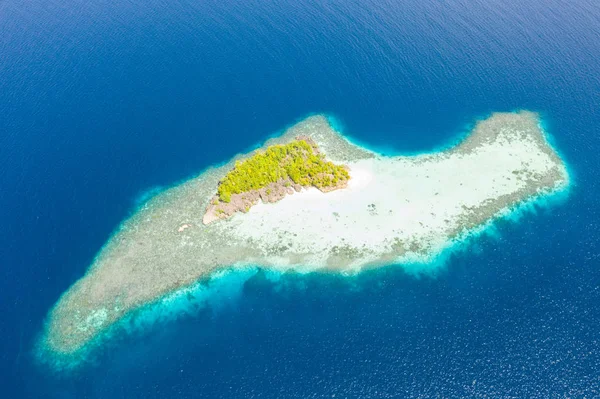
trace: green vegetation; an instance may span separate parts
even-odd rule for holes
[[[220,182],[218,189],[219,199],[224,202],[230,202],[232,194],[237,194],[260,189],[265,187],[271,183],[289,179],[295,183],[304,186],[314,186],[320,189],[328,187],[333,187],[350,178],[346,167],[337,165],[325,160],[323,155],[316,152],[314,148],[304,140],[296,140],[287,144],[270,146],[264,151],[259,151],[251,157],[245,160],[236,162],[234,167]]]

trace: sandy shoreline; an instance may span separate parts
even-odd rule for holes
[[[50,314],[40,341],[40,350],[43,356],[60,358],[67,361],[83,355],[89,345],[112,325],[137,309],[181,288],[190,286],[217,270],[236,265],[261,265],[279,270],[298,269],[333,269],[343,271],[355,271],[363,267],[418,260],[427,262],[441,253],[452,241],[478,228],[525,201],[550,195],[568,188],[569,178],[565,164],[546,141],[536,114],[521,112],[494,115],[478,123],[473,132],[458,145],[443,152],[413,156],[384,157],[351,144],[331,128],[323,116],[313,116],[289,129],[279,138],[265,143],[284,142],[300,134],[311,136],[329,159],[349,165],[351,178],[346,189],[325,193],[312,189],[293,194],[274,204],[258,204],[245,214],[236,214],[230,219],[203,226],[202,215],[219,179],[232,164],[214,169],[154,197],[125,222],[98,255],[87,274],[64,294]]]

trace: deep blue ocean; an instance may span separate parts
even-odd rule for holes
[[[0,0],[0,398],[25,398],[596,398],[600,397],[600,4],[598,0],[139,0]],[[68,375],[58,375],[36,362],[33,348],[47,313],[62,293],[79,278],[116,227],[153,191],[179,182],[256,145],[283,128],[314,112],[335,116],[349,138],[385,153],[416,153],[447,144],[491,112],[523,109],[540,112],[554,144],[569,165],[575,184],[567,201],[526,213],[517,223],[504,221],[464,252],[455,254],[434,276],[413,276],[394,266],[353,276],[287,274],[276,282],[260,273],[246,282],[236,296],[226,292],[207,306],[178,319],[117,339],[91,363]]]

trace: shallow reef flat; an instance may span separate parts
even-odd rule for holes
[[[251,265],[282,271],[334,270],[351,274],[366,267],[420,262],[425,269],[442,253],[521,205],[564,191],[570,185],[567,167],[546,139],[537,114],[522,111],[515,113],[497,113],[476,124],[472,132],[456,145],[440,152],[411,156],[382,156],[352,144],[332,128],[325,116],[312,116],[292,127],[279,137],[268,141],[265,145],[288,142],[299,136],[311,137],[330,161],[348,165],[350,177],[346,188],[327,193],[311,188],[294,193],[275,203],[259,203],[248,211],[207,225],[202,223],[203,214],[221,179],[242,156],[156,195],[124,222],[102,249],[85,275],[62,296],[50,313],[40,340],[40,354],[65,360],[78,357],[119,321],[168,295],[207,279],[218,271]]]

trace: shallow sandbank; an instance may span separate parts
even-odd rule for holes
[[[311,270],[323,268],[354,272],[364,267],[415,261],[430,262],[453,243],[525,201],[550,195],[568,187],[569,179],[566,166],[548,143],[540,127],[537,115],[529,112],[495,114],[476,125],[472,133],[457,146],[442,152],[413,156],[384,157],[351,144],[331,128],[324,116],[313,116],[289,129],[279,138],[265,143],[285,142],[299,135],[312,137],[329,159],[349,165],[351,178],[346,189],[325,194],[313,188],[293,194],[274,204],[258,204],[247,212],[207,226],[202,223],[203,214],[219,180],[230,168],[231,164],[212,170],[152,198],[124,223],[100,252],[85,276],[74,284],[60,299],[50,314],[39,345],[45,355],[67,358],[79,356],[91,342],[124,316],[161,297],[209,276],[216,270],[238,265],[259,265],[280,270]]]

